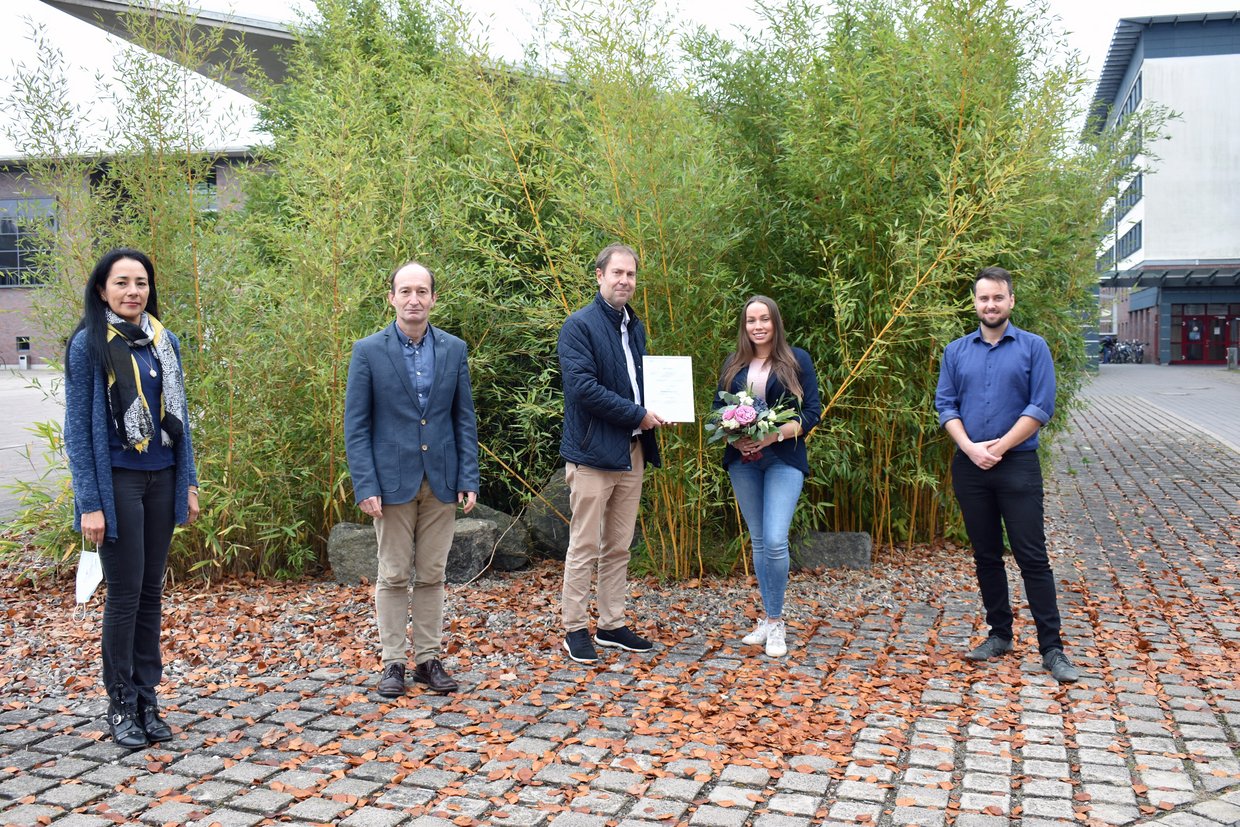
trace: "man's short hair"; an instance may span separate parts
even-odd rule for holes
[[[975,277],[973,284],[973,292],[976,294],[977,283],[982,279],[1005,283],[1009,294],[1013,293],[1013,285],[1011,273],[1004,268],[997,266],[989,266],[979,271]]]
[[[611,257],[616,253],[620,253],[628,255],[632,257],[636,266],[640,264],[638,256],[635,250],[629,246],[621,243],[614,243],[601,250],[596,257],[595,264],[596,271],[605,271]]]
[[[391,272],[389,276],[389,293],[394,293],[394,281],[396,276],[399,272],[407,267],[415,265],[421,267],[427,271],[430,276],[432,294],[436,294],[436,280],[434,272],[424,264],[417,260],[409,260],[395,267]]]

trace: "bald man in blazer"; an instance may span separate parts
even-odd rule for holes
[[[477,431],[465,342],[429,324],[429,314],[437,299],[434,274],[418,262],[409,262],[393,271],[388,298],[397,315],[392,325],[355,343],[349,368],[344,423],[349,468],[358,507],[374,519],[378,545],[378,575],[375,587],[376,616],[382,650],[382,674],[376,691],[386,698],[405,694],[406,652],[410,616],[415,664],[412,679],[441,694],[457,691],[458,685],[445,671],[439,659],[443,626],[444,574],[453,536],[456,504],[472,511],[479,488]],[[411,612],[409,590],[411,573],[414,577]]]

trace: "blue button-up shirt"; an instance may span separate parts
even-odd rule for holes
[[[420,410],[425,410],[434,375],[435,365],[434,336],[429,325],[420,342],[413,342],[394,322],[394,326],[399,340],[403,346],[404,362],[415,391]]]
[[[993,346],[983,340],[980,329],[950,343],[945,350],[941,363],[935,401],[941,427],[953,419],[960,419],[971,441],[984,442],[1002,437],[1012,428],[1021,416],[1030,416],[1044,425],[1054,413],[1056,386],[1054,367],[1049,348],[1043,338],[1018,328],[1009,321],[1003,337]],[[1038,448],[1038,435],[1037,431],[1028,439],[1010,450],[1027,451]]]

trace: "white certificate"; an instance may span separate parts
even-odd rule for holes
[[[659,356],[645,355],[642,361],[644,377],[645,408],[668,422],[695,422],[692,358],[688,356]]]

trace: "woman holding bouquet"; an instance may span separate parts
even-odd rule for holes
[[[805,437],[819,421],[821,409],[816,373],[807,351],[789,346],[777,303],[765,296],[754,296],[747,301],[740,314],[736,350],[727,357],[720,373],[719,392],[731,394],[745,393],[754,398],[758,420],[731,434],[722,458],[751,538],[754,565],[764,612],[755,629],[741,640],[746,645],[764,644],[767,656],[782,657],[787,651],[783,611],[789,571],[789,530],[808,467]],[[714,408],[722,408],[727,402],[717,394]]]
[[[102,672],[109,700],[108,721],[113,740],[122,747],[136,749],[174,737],[159,712],[155,689],[162,676],[160,645],[162,588],[174,523],[191,523],[198,515],[197,483],[178,340],[159,323],[154,266],[147,256],[133,249],[119,248],[107,252],[96,265],[85,287],[83,316],[68,343],[65,360],[65,440],[75,502],[75,523],[89,543],[98,544],[107,590],[102,627]]]

